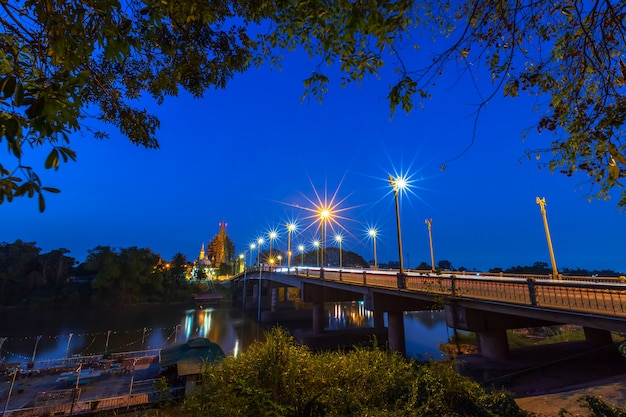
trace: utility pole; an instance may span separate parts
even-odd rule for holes
[[[545,197],[543,198],[536,197],[536,202],[540,207],[541,212],[543,219],[547,241],[550,255],[553,273],[553,279],[560,279],[556,263],[548,225],[546,212],[545,208],[546,202]]]
[[[432,219],[426,219],[425,222],[427,224],[429,237],[430,246],[431,262],[431,271],[434,272],[435,268],[434,252],[433,248],[432,229]]]

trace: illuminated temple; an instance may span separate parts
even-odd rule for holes
[[[205,245],[203,242],[198,258],[194,261],[193,266],[188,273],[188,277],[192,279],[213,279],[219,276],[231,274],[234,262],[234,246],[231,240],[226,233],[226,223],[223,221],[219,223],[220,229],[217,235],[210,241],[205,250]]]

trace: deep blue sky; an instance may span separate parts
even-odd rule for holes
[[[276,227],[283,237],[274,246],[286,250],[287,239],[284,225],[287,219],[300,219],[301,228],[308,226],[307,213],[293,205],[311,207],[307,199],[316,200],[314,190],[332,195],[339,185],[338,198],[344,200],[344,247],[372,260],[372,245],[365,235],[366,224],[379,227],[378,262],[398,259],[393,197],[387,182],[387,173],[406,172],[414,181],[413,193],[401,199],[401,216],[406,268],[430,259],[425,218],[432,218],[436,262],[446,258],[456,267],[483,269],[550,262],[537,196],[544,197],[558,267],[614,270],[626,271],[625,245],[626,217],[616,208],[617,195],[610,201],[586,201],[591,188],[582,176],[569,178],[538,169],[536,161],[522,158],[525,149],[545,147],[552,137],[533,134],[523,143],[520,132],[533,124],[539,114],[533,112],[534,99],[494,99],[481,115],[475,145],[461,158],[448,164],[442,173],[439,165],[457,155],[470,143],[477,98],[469,84],[443,81],[433,90],[434,98],[407,115],[400,111],[391,119],[386,92],[393,79],[388,77],[342,88],[334,84],[322,106],[313,101],[300,104],[302,82],[313,66],[308,60],[294,57],[284,62],[283,71],[256,68],[233,79],[225,91],[209,91],[201,101],[184,96],[167,100],[160,108],[145,99],[144,104],[161,118],[160,151],[137,148],[110,128],[111,140],[99,141],[87,134],[75,135],[72,143],[78,154],[78,162],[65,164],[58,172],[40,170],[46,185],[63,189],[59,195],[48,195],[46,212],[39,214],[35,198],[0,205],[4,218],[0,241],[33,240],[45,251],[65,247],[79,260],[84,260],[88,250],[98,245],[149,247],[167,260],[179,251],[194,260],[202,244],[213,239],[223,218],[228,224],[227,231],[240,253],[259,236]],[[312,229],[293,237],[294,246],[301,241],[310,246]]]

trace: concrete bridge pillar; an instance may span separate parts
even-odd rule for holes
[[[490,330],[482,330],[477,333],[477,339],[478,345],[481,355],[487,358],[498,359],[506,359],[508,355],[509,351],[506,329],[494,329]]]
[[[323,333],[325,326],[324,307],[324,303],[313,303],[312,311],[313,325],[313,333]]]
[[[389,347],[390,351],[394,352],[398,352],[402,354],[406,354],[405,333],[403,315],[403,311],[388,311],[388,339]]]
[[[587,327],[583,327],[585,338],[586,341],[599,346],[609,345],[613,343],[611,332],[606,330],[599,329]]]

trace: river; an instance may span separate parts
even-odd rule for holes
[[[24,363],[34,360],[40,366],[45,366],[45,361],[61,359],[75,355],[87,355],[163,348],[196,336],[206,337],[220,345],[226,354],[236,355],[258,340],[262,340],[267,326],[257,326],[256,315],[248,315],[227,302],[212,307],[203,309],[182,305],[144,305],[128,307],[77,309],[49,308],[6,308],[0,310],[0,362],[12,363],[17,362]],[[419,359],[430,358],[439,360],[442,356],[438,346],[448,340],[450,332],[446,325],[443,311],[407,312],[404,317],[407,356]],[[363,308],[361,303],[329,303],[325,305],[328,319],[326,329],[330,330],[348,327],[373,327],[373,319],[371,313]],[[283,324],[292,332],[310,330],[307,323]]]

